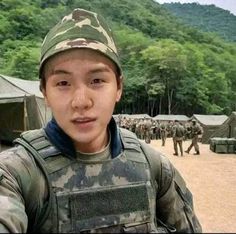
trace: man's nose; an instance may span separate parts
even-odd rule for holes
[[[76,90],[74,92],[72,102],[72,108],[79,109],[87,109],[91,107],[93,103],[92,100],[91,96],[86,88],[87,87],[78,87],[80,88],[76,88]]]

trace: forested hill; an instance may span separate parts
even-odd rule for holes
[[[183,4],[177,3],[168,3],[170,4],[165,3],[163,6],[170,10],[174,15],[183,20],[183,22],[187,24],[195,27],[203,31],[208,32],[214,32],[226,40],[236,42],[236,16],[228,11],[217,7],[214,5],[201,5],[197,3],[187,3]]]
[[[153,0],[63,0],[26,0],[22,1],[14,0],[0,0],[0,73],[25,79],[37,79],[40,50],[40,46],[47,31],[66,14],[70,13],[73,8],[79,7],[95,11],[102,14],[107,20],[114,32],[118,46],[125,78],[125,89],[122,100],[116,108],[117,113],[147,113],[153,116],[160,114],[186,114],[190,116],[194,113],[207,114],[230,114],[232,110],[236,110],[236,43],[230,43],[216,36],[199,31],[182,23],[164,7]]]

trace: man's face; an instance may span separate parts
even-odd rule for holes
[[[73,49],[59,54],[49,60],[45,65],[45,70],[46,87],[43,91],[47,105],[52,109],[53,115],[59,125],[67,135],[71,137],[74,142],[76,149],[82,152],[96,152],[102,149],[107,143],[108,137],[107,130],[107,126],[111,118],[114,109],[115,103],[119,101],[122,93],[122,84],[117,85],[116,72],[116,68],[113,62],[98,52],[88,49]]]

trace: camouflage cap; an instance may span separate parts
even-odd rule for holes
[[[82,9],[78,8],[72,11],[72,13],[66,16],[57,24],[49,31],[44,40],[41,49],[41,55],[39,73],[41,79],[42,68],[46,60],[50,57],[58,53],[69,49],[76,48],[87,48],[99,51],[112,60],[117,66],[121,75],[121,68],[118,54],[116,46],[114,42],[113,37],[111,30],[105,21],[104,18],[96,13]]]

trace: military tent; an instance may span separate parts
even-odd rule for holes
[[[45,126],[46,122],[51,118],[51,112],[46,106],[42,95],[39,89],[39,81],[34,81],[24,80],[3,75],[0,75],[0,140],[10,142],[15,138],[22,132],[26,130],[35,129]]]
[[[210,139],[212,134],[218,129],[219,129],[222,124],[227,120],[228,116],[224,115],[206,115],[194,114],[191,118],[191,119],[195,119],[202,127],[203,128],[203,132],[201,140],[202,143],[205,144],[209,143],[209,139]]]
[[[236,112],[232,112],[230,116],[226,119],[222,125],[211,134],[210,138],[216,137],[231,138],[236,138]]]
[[[147,114],[129,114],[129,118],[136,119],[145,119],[143,118],[151,119],[152,117]]]
[[[141,119],[146,118],[151,119],[152,117],[147,114],[113,114],[114,119],[117,120],[118,118],[122,118],[126,117],[124,118],[137,119]]]
[[[158,114],[160,115],[156,115],[156,116],[152,118],[155,120],[157,120],[161,122],[167,122],[177,120],[182,123],[186,123],[189,119],[190,118],[185,115],[170,115]]]

